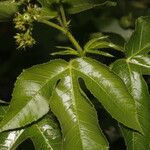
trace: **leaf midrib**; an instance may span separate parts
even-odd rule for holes
[[[53,149],[48,141],[48,139],[47,139],[42,131],[38,125],[39,124],[35,124],[36,129],[37,128],[44,139],[46,144],[47,144],[50,149],[50,150],[54,150]],[[33,141],[34,141],[34,140],[33,139]]]
[[[69,72],[71,79],[71,87],[72,99],[75,105],[74,104],[75,113],[77,117],[78,130],[80,138],[80,141],[82,141],[81,134],[80,130],[81,132],[80,121],[77,111],[78,112],[76,101],[75,95],[74,92],[73,79],[72,67],[70,65]],[[84,150],[83,142],[81,142],[82,149]]]

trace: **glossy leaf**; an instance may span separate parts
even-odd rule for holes
[[[14,14],[18,11],[19,7],[19,3],[17,3],[10,1],[1,1],[0,4],[0,22],[2,22],[9,21]]]
[[[37,150],[61,150],[61,133],[58,125],[52,114],[46,116],[45,117],[36,123],[30,126],[20,130],[10,131],[0,133],[0,149],[3,150],[13,150],[17,148],[22,142],[28,138],[30,138],[33,142],[36,149]],[[6,112],[8,108],[8,106],[4,106],[0,105],[0,119],[3,117]]]
[[[61,150],[62,145],[61,132],[57,122],[54,118],[52,114],[45,116],[41,121],[40,121],[36,123],[27,129],[25,135],[31,139],[34,145],[36,150]]]
[[[136,102],[137,111],[139,120],[140,123],[143,131],[143,134],[138,133],[126,128],[122,128],[123,132],[126,142],[128,149],[129,150],[148,150],[150,145],[150,133],[149,135],[150,127],[150,116],[149,118],[150,110],[150,96],[148,92],[148,88],[142,76],[137,70],[134,66],[129,65],[125,60],[121,60],[113,64],[113,69],[123,80],[128,88],[129,92],[131,93],[134,98]]]
[[[134,66],[134,67],[138,68],[139,71],[140,69],[143,74],[149,74],[150,76],[150,56],[148,55],[138,55],[134,57],[130,60],[130,65]]]
[[[7,130],[10,129],[19,128],[26,125],[31,123],[37,120],[46,114],[49,110],[49,106],[48,101],[51,95],[51,92],[55,84],[60,77],[59,75],[66,69],[66,62],[62,60],[57,60],[59,61],[54,61],[40,65],[38,65],[24,71],[23,72],[18,78],[13,92],[10,107],[6,115],[0,124],[1,131]]]
[[[150,17],[141,17],[137,20],[136,27],[135,31],[129,41],[126,45],[125,47],[127,56],[128,57],[127,62],[139,69],[138,70],[140,69],[143,74],[150,74],[150,55],[148,53],[150,50]]]
[[[108,145],[103,135],[98,126],[98,122],[96,112],[93,106],[80,88],[79,86],[78,79],[82,77],[87,86],[87,87],[113,117],[126,126],[142,132],[138,121],[134,102],[122,81],[119,77],[111,72],[108,68],[94,60],[89,58],[81,58],[72,60],[68,63],[62,60],[57,60],[40,65],[38,65],[26,70],[18,77],[13,94],[12,102],[11,102],[9,110],[0,124],[1,126],[1,131],[17,128],[27,125],[33,122],[38,120],[48,113],[50,104],[51,109],[56,116],[60,122],[63,132],[63,145],[65,149],[70,149],[70,144],[74,148],[78,147],[78,149],[88,149],[97,150],[100,148],[106,150],[108,149]],[[34,130],[31,134],[36,144],[37,142],[33,135],[36,133],[35,137],[39,134],[43,134],[43,130],[35,132],[34,128],[30,130]],[[47,139],[41,137],[38,139]],[[55,89],[56,82],[58,84]]]
[[[18,146],[16,143],[21,134],[24,132],[24,129],[20,130],[7,132],[1,133],[0,134],[0,149],[3,150],[12,150],[13,148]],[[7,105],[0,104],[0,120],[2,119],[7,111],[9,106]],[[20,142],[22,142],[21,140]]]
[[[56,88],[50,101],[50,105],[52,110],[57,117],[60,122],[62,128],[63,136],[63,148],[66,150],[70,150],[70,148],[73,150],[79,149],[80,150],[97,150],[99,149],[104,150],[108,150],[108,145],[99,127],[97,118],[96,111],[93,106],[89,101],[82,93],[80,88],[78,84],[78,80],[76,76],[76,73],[70,68],[63,79],[60,81]]]
[[[129,127],[142,132],[140,125],[137,118],[137,113],[135,108],[135,104],[133,99],[127,90],[126,87],[120,78],[111,72],[108,68],[94,60],[87,58],[83,58],[85,59],[77,59],[73,62],[73,66],[76,71],[80,74],[79,76],[83,78],[87,87],[92,93],[102,104],[105,108],[112,116],[114,118],[125,125]]]
[[[150,33],[150,17],[141,17],[137,20],[136,24],[136,28],[135,31],[132,35],[129,41],[126,45],[125,47],[127,56],[130,58],[134,58],[132,57],[139,55],[144,55],[148,53],[150,49],[150,35],[149,37]]]
[[[132,130],[122,127],[122,129],[126,142],[128,150],[145,150],[150,148],[150,137],[149,133],[150,129],[150,120],[149,116],[150,112],[150,96],[149,94],[147,85],[144,80],[142,76],[144,74],[150,74],[150,58],[148,53],[150,49],[150,17],[142,17],[137,20],[136,28],[135,31],[131,37],[131,38],[125,47],[127,56],[127,59],[121,60],[119,60],[112,65],[112,69],[121,77],[128,88],[129,93],[130,92],[134,99],[136,103],[136,107],[138,115],[138,118],[142,128],[143,132],[143,134],[141,134]]]

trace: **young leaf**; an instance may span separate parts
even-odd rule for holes
[[[145,150],[149,149],[150,143],[150,133],[149,135],[150,127],[150,116],[149,118],[150,110],[150,96],[148,92],[148,88],[141,74],[137,70],[136,72],[136,68],[127,63],[125,60],[121,60],[113,64],[113,69],[123,80],[128,88],[129,91],[132,95],[136,102],[136,106],[139,120],[140,123],[143,131],[143,134],[141,134],[132,130],[122,127],[122,129],[126,142],[128,149],[129,150]]]
[[[119,51],[123,52],[123,48],[121,46],[114,44],[108,40],[108,36],[101,35],[100,37],[94,38],[88,41],[84,46],[84,53],[91,53],[101,55],[108,57],[115,57],[107,52],[104,52],[100,50],[104,48],[107,49],[105,48],[109,49],[109,48]]]
[[[101,51],[97,50],[93,50],[95,49],[92,50],[88,50],[86,51],[87,53],[96,54],[108,57],[114,57],[114,56],[106,52]]]
[[[127,90],[126,86],[124,84],[120,78],[111,72],[108,68],[94,60],[87,58],[83,58],[85,59],[77,59],[72,62],[73,64],[73,68],[78,72],[79,76],[83,78],[87,87],[92,93],[102,104],[105,108],[112,116],[114,118],[128,127],[139,131],[142,132],[140,125],[137,118],[137,113],[135,108],[135,104],[133,99]]]
[[[96,49],[109,48],[120,51],[123,51],[123,48],[120,46],[112,43],[112,42],[105,40],[107,39],[96,38],[94,39],[93,39],[86,43],[84,47],[85,51],[89,49]]]
[[[99,149],[104,150],[108,150],[108,145],[101,130],[99,128],[96,112],[93,106],[86,97],[81,94],[80,88],[78,84],[78,80],[75,71],[70,68],[64,78],[60,81],[56,88],[50,101],[50,105],[52,110],[57,117],[60,122],[62,128],[63,136],[63,148],[66,150],[70,150],[70,148],[73,150],[79,149],[80,150],[85,150],[83,149],[90,150],[97,150]]]
[[[78,56],[79,55],[77,51],[70,47],[61,46],[57,46],[57,48],[61,49],[65,49],[58,52],[51,53],[51,55],[74,55]]]
[[[20,4],[15,2],[9,1],[1,1],[0,4],[0,22],[4,22],[9,21],[12,16],[18,11],[19,7]]]
[[[52,90],[55,84],[60,77],[59,75],[66,70],[66,62],[62,60],[57,60],[55,61],[50,62],[40,65],[38,65],[24,71],[23,72],[18,78],[13,92],[12,99],[9,110],[8,111],[6,115],[0,124],[0,131],[8,130],[10,129],[19,128],[31,123],[37,120],[46,114],[49,110],[49,106],[48,101],[50,97],[51,93]]]

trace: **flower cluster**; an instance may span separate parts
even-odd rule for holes
[[[35,41],[33,37],[32,38],[33,22],[38,19],[40,12],[40,8],[35,5],[33,5],[29,4],[26,9],[23,10],[23,13],[16,13],[15,17],[13,21],[14,21],[15,27],[19,32],[20,33],[17,33],[14,37],[16,40],[16,42],[18,46],[18,48],[25,49],[27,47],[32,47],[35,43]]]

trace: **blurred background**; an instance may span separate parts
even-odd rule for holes
[[[50,60],[57,58],[55,55],[55,57],[50,55],[53,52],[57,50],[56,46],[60,46],[70,45],[70,44],[64,35],[59,32],[44,25],[35,23],[34,26],[34,33],[33,35],[36,40],[36,44],[32,48],[28,48],[24,50],[19,50],[15,44],[14,36],[16,32],[14,29],[14,26],[12,22],[7,23],[0,23],[0,99],[10,102],[11,98],[11,94],[13,90],[13,86],[15,81],[17,77],[23,70],[36,64],[43,63]],[[123,45],[125,41],[128,41],[134,29],[136,19],[141,16],[145,16],[150,15],[150,0],[118,0],[118,3],[116,7],[101,8],[80,13],[75,15],[69,16],[71,19],[70,28],[72,32],[81,45],[88,41],[88,39],[97,34],[103,32],[107,34],[111,34],[110,38],[119,44]],[[111,150],[125,150],[124,141],[119,132],[117,123],[105,111],[102,107],[98,109],[100,114],[99,116],[100,124],[109,140],[111,144]],[[103,58],[99,56],[92,56],[108,65],[116,59],[122,57],[122,54],[116,54],[116,58],[111,59]],[[31,141],[26,141],[17,149],[20,150],[27,149],[27,147],[24,148],[24,144],[28,145],[30,150],[34,149]],[[150,81],[149,77],[145,75],[145,79],[149,85]],[[94,97],[87,91],[86,91],[89,97],[93,98],[93,102],[95,102]],[[64,59],[68,60],[68,57],[63,57]],[[87,90],[84,86],[83,89]]]

